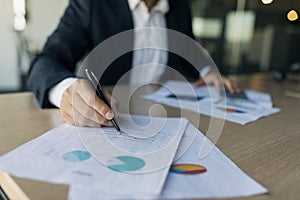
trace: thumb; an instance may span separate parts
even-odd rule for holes
[[[202,86],[207,84],[205,83],[204,79],[200,78],[202,79],[200,79],[195,82],[194,83],[195,86],[197,87]]]

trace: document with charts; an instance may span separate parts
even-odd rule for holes
[[[62,125],[0,157],[0,171],[6,171],[15,176],[54,183],[68,184],[70,187],[68,199],[73,200],[89,199],[93,200],[112,199],[173,199],[196,198],[230,198],[256,195],[266,193],[267,189],[262,186],[246,174],[215,146],[208,155],[203,158],[198,157],[204,142],[210,142],[200,131],[191,124],[186,124],[186,119],[176,118],[171,119],[153,118],[152,123],[158,125],[160,120],[164,120],[165,127],[154,136],[150,132],[151,138],[146,138],[144,132],[141,137],[136,138],[131,133],[124,133],[120,136],[115,135],[113,129],[105,128],[97,133],[112,139],[112,143],[118,147],[126,150],[128,154],[116,156],[109,165],[98,161],[85,147],[84,142],[79,139],[86,136],[79,132],[91,133],[91,138],[87,137],[87,139],[95,138],[92,128],[79,128],[66,124]],[[178,148],[174,148],[172,152],[172,165],[144,173],[130,173],[140,171],[149,161],[153,163],[148,166],[158,166],[154,163],[161,161],[160,156],[156,156],[153,160],[143,157],[143,152],[163,149],[177,139],[179,134],[181,140]],[[146,117],[139,116],[133,116],[133,120],[138,124],[152,124]],[[135,150],[139,151],[139,155],[132,156],[130,152]],[[98,146],[98,151],[103,151],[104,146]],[[184,133],[178,132],[180,126]],[[128,125],[126,131],[131,130]],[[145,130],[149,130],[146,125]]]
[[[245,124],[276,113],[280,111],[279,107],[274,109],[272,100],[270,95],[265,93],[249,90],[244,91],[246,98],[240,98],[226,97],[218,93],[213,86],[204,86],[196,88],[190,82],[174,81],[169,81],[154,93],[143,96],[142,98],[148,100],[174,107],[188,110],[209,116],[230,121],[239,124]]]
[[[77,128],[68,124],[64,124],[50,131],[36,139],[23,145],[12,151],[0,157],[0,171],[4,171],[9,173],[18,177],[27,178],[54,183],[67,184],[73,187],[83,187],[96,188],[102,195],[102,199],[105,195],[120,198],[140,198],[146,196],[153,198],[159,196],[163,187],[165,180],[188,121],[182,118],[155,118],[149,119],[148,117],[140,116],[121,115],[125,121],[133,117],[139,126],[143,123],[147,125],[149,123],[158,124],[162,125],[155,135],[151,131],[151,126],[145,126],[144,131],[148,131],[151,137],[147,138],[145,132],[141,133],[142,137],[138,138],[131,136],[129,132],[118,135],[110,128]],[[109,146],[109,141],[116,149]],[[107,157],[100,157],[104,154]],[[105,143],[101,140],[107,140]],[[87,142],[91,142],[90,146]]]
[[[214,147],[208,155],[200,159],[198,155],[201,148],[204,142],[210,142],[202,133],[191,124],[188,124],[175,157],[173,165],[172,165],[163,189],[159,199],[187,199],[230,198],[245,197],[249,196],[263,194],[268,192],[268,190],[245,173],[226,156],[221,150],[216,147]],[[102,191],[98,191],[97,187],[89,187],[75,186],[70,188],[69,197],[71,199],[87,199],[100,200],[104,198]],[[114,199],[118,197],[113,194],[105,194],[106,199]],[[141,199],[149,199],[149,197],[145,196]]]

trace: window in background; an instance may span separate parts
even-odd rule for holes
[[[218,66],[221,72],[226,73],[234,74],[276,70],[283,71],[289,71],[295,64],[300,63],[300,57],[298,52],[300,52],[300,25],[299,23],[300,1],[290,0],[195,0],[191,0],[193,16],[193,29],[197,39],[208,51]]]
[[[227,14],[226,18],[225,41],[225,49],[223,62],[228,66],[231,66],[231,71],[235,72],[237,67],[241,64],[243,57],[244,53],[249,47],[253,37],[254,32],[255,20],[255,13],[252,11],[232,11]]]

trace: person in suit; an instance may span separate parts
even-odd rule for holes
[[[28,77],[28,83],[29,87],[35,94],[42,108],[55,107],[60,108],[60,113],[62,118],[65,122],[79,126],[95,126],[104,125],[111,126],[110,119],[114,118],[114,112],[100,99],[95,97],[94,92],[87,80],[75,78],[76,63],[99,44],[108,38],[124,31],[141,28],[150,27],[166,28],[177,31],[193,38],[190,8],[188,0],[71,0],[57,28],[54,32],[48,39],[42,51],[32,62]],[[119,58],[110,65],[101,78],[101,83],[105,85],[110,85],[115,84],[122,75],[130,70],[131,66],[138,65],[149,62],[158,62],[175,68],[185,74],[189,74],[192,78],[199,78],[199,72],[191,67],[183,67],[183,59],[171,53],[157,51],[149,52],[142,52],[131,52],[124,55]],[[200,86],[204,82],[213,84],[218,88],[222,81],[216,72],[209,72],[203,79],[199,79],[195,84]],[[149,70],[139,76],[141,80],[146,78],[150,80],[155,77],[157,77],[157,73],[164,73],[158,68],[154,70],[149,67]],[[228,79],[223,76],[223,82],[230,92],[239,92],[239,89]],[[153,34],[148,41],[152,42],[161,41],[167,41],[167,35],[161,35]],[[143,38],[148,37],[141,33],[134,36],[133,41],[135,44],[143,42]],[[107,98],[114,104],[114,100],[106,89],[104,92]],[[146,53],[151,54],[147,56],[150,60],[144,60],[143,58]],[[93,118],[89,115],[93,112],[97,113]]]

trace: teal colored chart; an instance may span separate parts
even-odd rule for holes
[[[81,162],[89,159],[90,157],[91,159],[91,154],[89,152],[80,150],[75,150],[77,151],[72,151],[68,152],[63,155],[63,159],[70,162]]]
[[[107,167],[113,170],[123,172],[129,172],[138,170],[144,167],[145,165],[145,164],[144,160],[141,159],[136,157],[130,156],[119,156],[115,158],[123,162],[123,164],[111,165]]]

